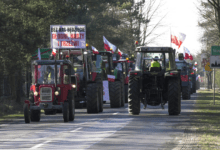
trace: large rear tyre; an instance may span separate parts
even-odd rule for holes
[[[99,103],[99,86],[95,83],[91,83],[87,85],[86,94],[87,109],[87,113],[99,113],[99,106],[100,108]]]
[[[125,97],[125,103],[128,103],[128,85],[124,85]]]
[[[129,77],[128,92],[128,110],[129,114],[135,115],[139,115],[140,111],[140,99],[139,97],[140,93],[140,89],[139,80],[137,76],[131,76]]]
[[[71,91],[69,91],[67,99],[68,99],[69,105],[69,121],[73,121],[75,116],[75,104],[74,97],[74,93],[71,89]]]
[[[40,120],[41,115],[41,111],[39,110],[31,110],[31,121],[35,122],[39,122]]]
[[[116,81],[114,82],[109,82],[109,86],[110,100],[110,107],[113,108],[120,108],[121,106],[121,88],[122,90],[121,86],[121,82],[120,81]]]
[[[180,112],[180,106],[181,100],[179,98],[180,87],[178,79],[170,79],[168,82],[168,111],[169,115],[178,115]]]
[[[184,100],[191,99],[189,97],[190,93],[189,88],[188,86],[184,86],[183,88],[182,86],[182,99]]]
[[[99,112],[103,112],[103,86],[100,86],[99,91]]]
[[[99,92],[99,112],[103,112],[103,73],[97,73],[97,75],[95,81],[100,87]],[[101,94],[101,98],[100,96]]]
[[[29,105],[25,103],[23,108],[24,114],[25,123],[30,123],[31,119],[30,118],[30,112]]]
[[[64,102],[63,107],[63,116],[64,122],[68,122],[69,120],[69,103],[68,102]]]
[[[125,102],[125,98],[124,87],[124,78],[121,78],[121,107],[124,107]]]

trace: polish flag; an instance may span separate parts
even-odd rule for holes
[[[112,48],[112,53],[114,53],[116,51],[117,47],[111,43],[103,36],[104,48],[105,49],[108,51],[111,51]]]
[[[123,53],[123,52],[118,49],[118,53],[120,56],[121,58]]]
[[[186,35],[182,33],[172,33],[171,36],[171,43],[174,43],[177,47],[178,45],[178,49],[179,49],[186,37]]]
[[[40,48],[38,48],[38,60],[41,60],[41,55]]]
[[[56,54],[56,49],[53,49],[52,52],[53,56],[57,55]]]
[[[95,47],[91,46],[92,48],[93,53],[95,54],[99,54],[99,52]]]
[[[184,57],[185,55],[184,59],[188,59],[193,60],[193,56],[191,55],[189,50],[185,47],[184,48]]]

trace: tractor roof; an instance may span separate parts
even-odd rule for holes
[[[112,53],[108,51],[99,51],[99,55],[104,56],[112,56]]]
[[[151,53],[158,52],[169,52],[169,53],[174,51],[174,49],[170,47],[149,47],[139,46],[141,47],[137,47],[135,51],[138,52],[153,52]]]
[[[72,65],[72,64],[70,60],[35,60],[31,63],[33,64],[42,65],[54,65],[56,61],[57,66],[58,65],[63,64]]]

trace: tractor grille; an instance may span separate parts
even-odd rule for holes
[[[42,87],[40,90],[40,97],[41,101],[52,101],[52,89],[48,87]]]

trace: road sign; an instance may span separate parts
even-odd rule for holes
[[[210,63],[208,61],[205,67],[205,70],[208,71],[212,71],[210,67]]]
[[[220,55],[218,56],[210,56],[210,67],[213,68],[220,68]]]
[[[212,56],[216,56],[220,55],[220,46],[212,46],[211,49],[211,54]]]

